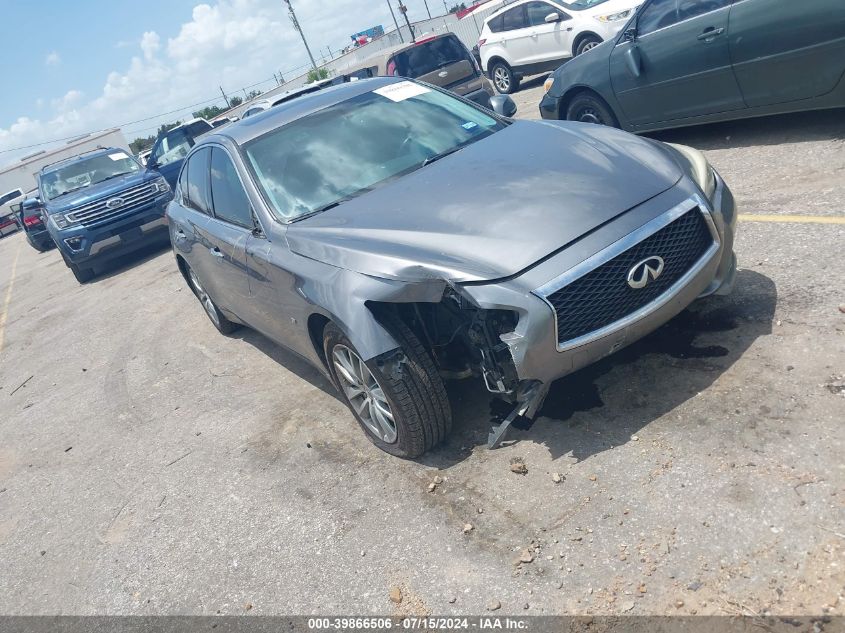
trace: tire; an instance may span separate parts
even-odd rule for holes
[[[490,69],[490,76],[496,90],[500,94],[511,94],[517,91],[521,80],[516,79],[512,70],[507,64],[501,61],[496,61]]]
[[[410,329],[396,318],[385,319],[385,325],[400,344],[405,360],[389,368],[382,360],[363,361],[351,342],[332,322],[324,329],[324,352],[330,374],[351,412],[372,443],[389,454],[404,458],[418,457],[442,441],[452,428],[451,411],[444,385],[428,353]],[[351,376],[366,387],[362,390],[350,379],[350,362],[353,368],[357,362],[357,374]]]
[[[581,39],[575,49],[574,54],[576,57],[602,43],[602,40],[597,36],[592,35],[588,35]]]
[[[78,283],[83,284],[94,278],[94,270],[90,268],[81,267],[71,262],[63,252],[62,257],[66,265],[71,271],[78,282]]]
[[[605,125],[611,127],[619,127],[618,121],[611,110],[601,98],[589,92],[582,92],[574,97],[567,108],[566,119],[572,121],[577,121]]]
[[[221,334],[227,335],[237,330],[240,326],[225,317],[204,289],[198,278],[192,269],[185,263],[186,275],[190,288],[198,299],[210,321]]]

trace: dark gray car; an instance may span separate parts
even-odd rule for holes
[[[546,82],[547,93],[539,104],[542,118],[596,122],[638,132],[774,114],[845,106],[845,2],[841,0],[647,0],[619,36],[564,64]]]
[[[513,402],[513,413],[490,436],[494,446],[516,414],[534,416],[553,381],[627,345],[667,321],[699,296],[730,291],[736,270],[732,247],[736,211],[731,193],[698,151],[636,137],[607,127],[575,123],[511,121],[433,87],[406,80],[379,78],[342,85],[296,100],[227,127],[202,139],[187,158],[168,217],[177,264],[214,324],[224,334],[244,323],[303,356],[330,377],[373,443],[394,455],[417,456],[441,441],[451,428],[451,414],[442,379],[478,375],[490,391]]]

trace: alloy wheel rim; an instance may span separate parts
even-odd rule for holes
[[[582,47],[582,53],[592,49],[598,46],[598,42],[594,41],[591,41],[587,43]]]
[[[216,309],[212,301],[200,283],[194,271],[191,268],[190,273],[191,282],[195,289],[202,305],[209,316],[215,325],[219,325],[219,317]]]
[[[499,88],[500,91],[505,92],[510,88],[510,79],[506,70],[501,67],[497,67],[494,73],[494,77],[497,88]]]
[[[381,386],[364,361],[351,349],[343,345],[336,345],[332,353],[332,361],[341,387],[348,401],[358,416],[369,430],[382,441],[389,444],[395,443],[398,437],[394,416]]]
[[[602,124],[603,122],[600,116],[591,108],[585,108],[581,110],[581,111],[577,119],[578,121],[587,123]]]

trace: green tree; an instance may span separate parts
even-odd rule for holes
[[[308,72],[307,79],[307,83],[312,83],[319,80],[327,79],[329,76],[329,72],[326,68],[322,67],[315,70],[313,69]]]
[[[246,101],[249,101],[254,99],[261,95],[263,93],[259,90],[253,90],[248,93],[247,92]]]
[[[229,104],[231,108],[237,107],[243,103],[243,99],[238,96],[234,96],[229,99]]]
[[[200,110],[193,112],[193,116],[197,118],[203,118],[207,120],[210,120],[220,115],[225,110],[217,106],[213,105],[212,106],[208,106]]]
[[[154,136],[144,137],[146,138],[139,137],[132,141],[129,145],[130,150],[133,154],[137,154],[141,152],[151,148],[155,141],[156,137]]]

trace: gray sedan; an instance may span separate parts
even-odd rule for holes
[[[443,380],[478,376],[488,390],[513,403],[512,413],[489,436],[495,446],[516,415],[535,416],[553,381],[629,344],[664,323],[700,296],[730,291],[736,270],[732,247],[736,208],[730,191],[698,151],[637,137],[608,127],[580,123],[512,121],[432,86],[395,78],[380,78],[341,85],[258,114],[207,136],[194,147],[184,165],[168,215],[176,263],[216,328],[224,333],[246,324],[309,360],[332,380],[372,443],[394,455],[415,458],[445,438],[453,422]]]

